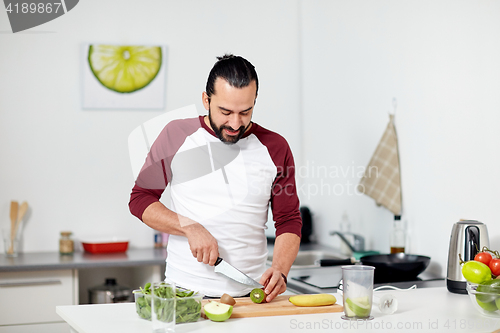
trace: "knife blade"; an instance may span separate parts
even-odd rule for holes
[[[263,288],[263,285],[262,285],[253,279],[225,261],[222,258],[218,257],[215,263],[214,271],[219,274],[221,274],[239,283],[257,288]]]

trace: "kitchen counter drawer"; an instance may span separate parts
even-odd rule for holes
[[[72,332],[69,324],[63,322],[61,323],[55,323],[33,324],[28,324],[9,326],[0,326],[0,333],[35,333],[33,332],[40,333],[65,333]]]
[[[34,324],[35,323],[61,322],[61,318],[55,313],[55,307],[59,305],[71,305],[78,304],[76,297],[75,287],[77,279],[76,273],[72,270],[53,270],[49,271],[19,272],[0,272],[0,314],[0,325]]]

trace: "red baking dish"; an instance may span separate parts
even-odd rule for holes
[[[91,253],[116,253],[123,252],[127,251],[129,241],[125,239],[120,239],[115,238],[111,239],[82,240],[82,245],[84,250]]]

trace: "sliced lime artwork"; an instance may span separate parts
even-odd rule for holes
[[[166,85],[166,45],[146,45],[142,44],[132,45],[127,45],[107,43],[84,43],[82,47],[82,105],[82,109],[116,109],[120,110],[127,109],[137,110],[156,109],[163,109],[165,105]]]
[[[88,57],[89,66],[97,79],[104,87],[120,93],[132,93],[145,87],[153,81],[159,72],[162,64],[162,51],[160,46],[141,46],[119,45],[103,45],[95,44],[89,46]]]

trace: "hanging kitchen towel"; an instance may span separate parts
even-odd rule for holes
[[[400,173],[399,159],[397,137],[394,125],[394,116],[390,114],[390,120],[384,133],[372,157],[358,186],[358,190],[374,199],[378,205],[384,206],[395,215],[401,215],[401,196]]]

